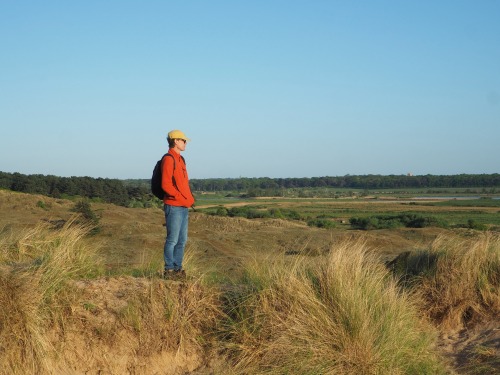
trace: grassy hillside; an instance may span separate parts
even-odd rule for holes
[[[92,227],[76,213],[74,202],[0,190],[0,374],[108,373],[225,374],[285,373],[304,374],[432,374],[447,373],[488,374],[500,371],[499,351],[500,277],[500,239],[490,232],[456,231],[435,228],[382,230],[370,232],[356,231],[340,228],[329,230],[310,227],[303,223],[273,219],[253,220],[191,213],[186,265],[189,278],[185,283],[164,281],[157,276],[162,267],[162,250],[164,237],[163,214],[159,209],[135,209],[92,203],[91,208],[98,218],[99,231],[91,236]]]

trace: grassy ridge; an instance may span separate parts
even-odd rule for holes
[[[155,277],[139,278],[122,277],[104,278],[99,253],[100,243],[86,236],[90,229],[70,221],[58,231],[41,224],[34,229],[0,235],[0,373],[56,373],[71,368],[90,372],[90,365],[112,372],[133,370],[152,374],[159,369],[117,361],[125,355],[151,362],[153,358],[170,358],[159,362],[186,371],[187,358],[195,358],[192,369],[212,361],[210,372],[233,374],[267,373],[271,374],[294,373],[382,374],[391,373],[414,374],[447,373],[446,368],[435,349],[436,327],[458,327],[500,314],[500,239],[489,232],[466,239],[459,237],[439,238],[428,249],[403,255],[392,266],[392,272],[378,261],[362,240],[348,240],[332,245],[326,256],[273,257],[243,264],[246,273],[228,283],[207,282],[203,273],[183,284],[169,284]],[[126,297],[112,306],[117,293],[105,294],[113,283],[126,290]],[[485,366],[496,367],[495,356],[489,356]],[[187,267],[194,270],[196,257],[188,259]],[[87,355],[87,363],[71,359]],[[101,358],[104,348],[108,354],[105,360]],[[217,367],[217,358],[224,364]]]
[[[43,224],[25,232],[1,236],[0,242],[0,374],[24,374],[28,373],[47,374],[81,372],[125,373],[132,370],[142,372],[134,358],[148,358],[162,352],[173,353],[180,351],[184,354],[194,356],[202,350],[203,342],[200,338],[210,330],[219,314],[216,300],[217,294],[207,287],[202,287],[197,279],[187,285],[168,287],[159,279],[136,283],[131,277],[117,278],[119,286],[114,292],[109,293],[111,279],[101,277],[104,273],[98,253],[100,246],[94,237],[86,237],[92,228],[74,224],[73,220],[59,230],[55,230]],[[116,296],[125,293],[121,290],[127,290],[126,301],[116,301]],[[94,289],[101,285],[97,293],[88,293],[88,289]],[[130,358],[129,362],[119,362],[125,356]],[[159,373],[156,369],[148,373]]]

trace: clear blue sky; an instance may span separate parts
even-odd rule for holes
[[[2,0],[0,6],[0,171],[63,176],[85,176],[109,178],[150,178],[155,161],[167,150],[166,133],[179,128],[192,139],[184,153],[191,178],[266,177],[279,178],[382,174],[475,174],[500,172],[500,0],[352,1],[348,0],[156,1],[48,1]]]

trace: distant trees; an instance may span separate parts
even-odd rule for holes
[[[131,198],[140,196],[147,199],[150,191],[146,188],[128,187],[120,180],[116,179],[111,179],[84,177],[63,177],[39,175],[25,175],[18,173],[8,173],[0,172],[0,188],[21,192],[33,194],[39,194],[59,198],[65,196],[77,196],[100,200],[104,202],[126,206]]]
[[[278,191],[285,188],[323,187],[365,189],[393,189],[416,188],[457,188],[500,187],[500,174],[461,174],[459,175],[426,175],[418,176],[396,175],[363,175],[359,176],[351,175],[332,177],[292,178],[246,178],[224,179],[192,179],[191,184],[194,191],[256,191],[260,189],[268,191],[273,190]]]
[[[356,176],[350,175],[334,177],[292,178],[250,178],[192,179],[190,183],[193,191],[236,191],[248,197],[267,196],[284,196],[285,189],[318,188],[336,188],[373,190],[377,189],[434,188],[462,188],[481,189],[485,192],[494,193],[500,186],[500,174],[482,174],[476,175],[462,174],[439,176],[431,175],[417,176],[395,175],[368,175]],[[67,196],[78,196],[115,204],[125,206],[132,204],[147,207],[161,202],[152,196],[150,192],[150,180],[146,179],[129,180],[83,177],[60,177],[49,175],[25,175],[18,173],[10,173],[0,172],[0,188],[27,193],[45,195],[57,198]]]

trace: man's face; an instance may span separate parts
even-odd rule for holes
[[[185,150],[187,141],[184,139],[175,139],[175,143],[177,148],[181,151],[183,151]]]

